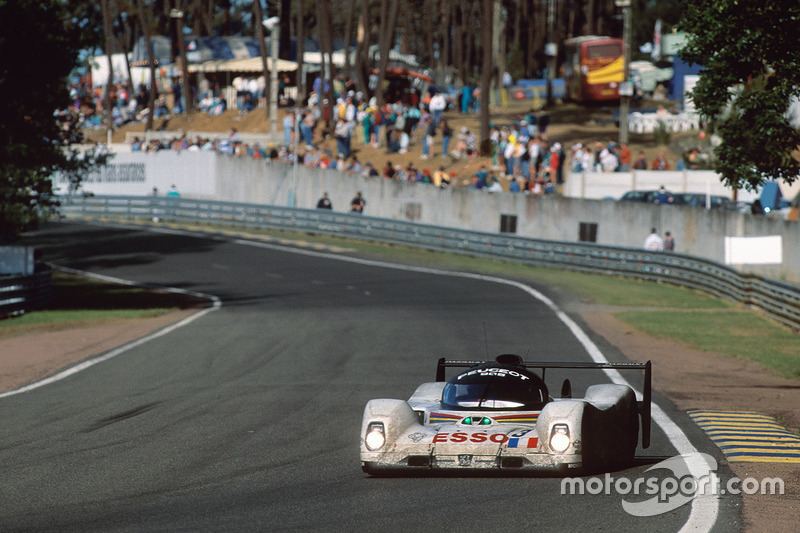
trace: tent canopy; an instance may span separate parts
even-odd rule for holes
[[[261,57],[250,57],[252,58],[240,59],[215,60],[202,63],[189,65],[189,73],[237,72],[254,73],[263,73],[263,66]],[[277,59],[277,71],[282,72],[291,72],[297,70],[297,63],[290,61]],[[267,58],[267,63],[268,69],[273,70],[273,65],[272,58]]]

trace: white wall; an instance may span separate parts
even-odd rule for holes
[[[652,226],[662,233],[668,230],[676,237],[676,251],[725,263],[725,238],[780,236],[783,248],[779,264],[734,265],[740,270],[800,283],[800,223],[730,211],[712,210],[682,206],[663,206],[597,199],[608,197],[617,198],[632,188],[655,188],[662,184],[674,191],[704,192],[702,186],[723,194],[727,191],[713,180],[714,173],[696,172],[669,172],[605,173],[568,176],[565,191],[585,198],[552,195],[539,197],[516,193],[493,193],[462,189],[440,190],[429,184],[396,182],[382,178],[366,178],[331,170],[295,168],[287,164],[207,153],[161,151],[142,153],[118,153],[109,167],[87,179],[83,190],[99,195],[149,195],[155,186],[162,196],[175,183],[183,197],[284,206],[295,205],[302,208],[314,208],[323,192],[328,192],[336,212],[349,211],[349,203],[356,192],[360,190],[367,201],[365,215],[480,231],[499,232],[501,215],[517,216],[517,235],[561,241],[577,241],[581,222],[597,224],[597,243],[616,246],[641,247]],[[66,190],[65,182],[58,181],[61,192]]]

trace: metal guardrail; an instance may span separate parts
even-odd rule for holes
[[[171,198],[105,196],[82,198],[74,197],[62,199],[61,211],[64,216],[93,219],[116,218],[131,220],[158,220],[240,227],[284,230],[331,235],[502,260],[536,266],[612,275],[669,283],[699,290],[730,300],[755,307],[774,319],[794,329],[800,329],[800,286],[742,273],[719,263],[679,253],[659,252],[581,242],[561,242],[522,237],[510,234],[471,231],[316,209],[301,209],[229,202]]]
[[[40,308],[50,301],[52,294],[52,270],[43,265],[37,265],[37,272],[31,275],[17,276],[0,276],[0,318],[22,314]]]

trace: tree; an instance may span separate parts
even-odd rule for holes
[[[91,151],[84,156],[68,146],[70,142],[81,142],[80,130],[68,127],[69,121],[57,122],[53,112],[69,108],[68,76],[78,60],[78,50],[98,44],[87,40],[88,35],[98,35],[83,29],[80,20],[73,19],[71,2],[59,0],[0,0],[0,57],[6,58],[0,65],[0,154],[0,241],[11,242],[26,228],[36,224],[40,212],[54,205],[51,177],[59,171],[68,175],[83,174],[96,165],[104,163],[107,157]]]
[[[137,0],[138,4],[139,19],[145,39],[145,43],[148,59],[148,64],[150,72],[150,89],[148,92],[148,106],[149,111],[146,118],[145,130],[150,132],[153,128],[154,118],[155,99],[157,90],[155,68],[155,62],[151,40],[150,8],[145,9],[144,0]]]
[[[260,0],[253,1],[253,11],[255,20],[256,34],[258,38],[260,55],[262,67],[262,72],[265,83],[264,97],[266,102],[271,102],[272,95],[271,92],[270,74],[267,57],[267,50],[265,40],[265,29],[263,23],[264,19]],[[271,106],[267,104],[266,109],[267,117],[272,120],[277,120],[277,117],[270,117]],[[277,68],[277,65],[273,65],[272,68]],[[274,29],[270,31],[276,31]]]
[[[703,70],[691,94],[694,104],[701,113],[713,121],[722,140],[715,150],[716,170],[721,173],[726,184],[735,189],[758,187],[768,180],[784,179],[789,184],[799,177],[800,163],[795,152],[800,144],[800,124],[791,124],[787,111],[792,101],[800,95],[800,33],[796,30],[800,15],[800,4],[795,0],[776,0],[769,2],[739,2],[735,0],[690,0],[678,27],[689,36],[679,53],[688,62],[701,65]]]
[[[103,24],[105,40],[105,49],[108,65],[109,76],[104,91],[104,105],[106,116],[106,127],[108,131],[113,130],[112,103],[111,98],[114,73],[113,61],[112,61],[114,49],[113,42],[114,44],[112,22],[112,17],[109,6],[109,0],[101,0],[103,20]]]
[[[492,76],[494,72],[492,42],[494,10],[494,0],[482,0],[480,8],[480,36],[482,52],[482,74],[480,80],[480,149],[481,155],[486,156],[491,154],[491,150],[489,105],[490,101],[489,96]]]
[[[305,25],[304,21],[305,13],[305,9],[304,0],[297,0],[296,28],[297,56],[297,68],[296,75],[297,95],[296,100],[298,104],[302,105],[306,98],[306,87],[304,59],[304,51]]]
[[[379,34],[379,55],[378,78],[376,90],[376,98],[378,105],[383,105],[384,89],[383,84],[391,50],[394,42],[395,32],[399,2],[398,0],[381,0],[380,9]]]

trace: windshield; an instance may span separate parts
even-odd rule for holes
[[[520,367],[507,367],[495,365],[487,365],[464,372],[450,380],[444,388],[442,402],[444,408],[467,410],[514,410],[518,409],[537,410],[541,409],[548,399],[548,391],[543,381],[536,375]]]

